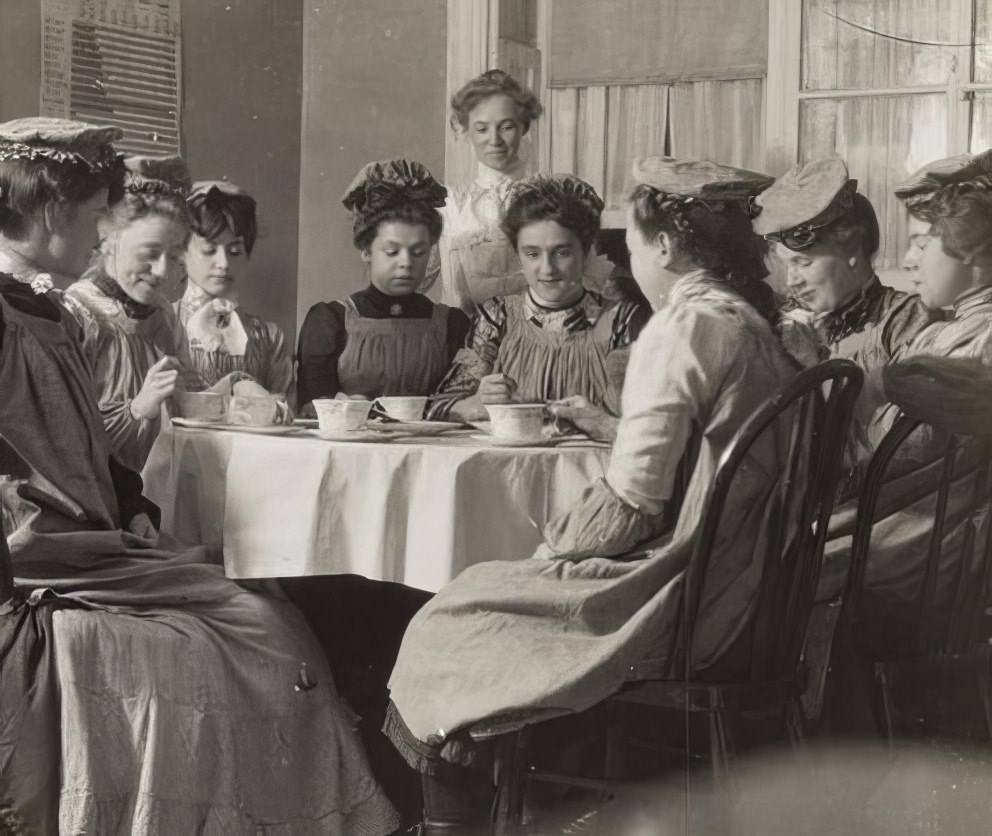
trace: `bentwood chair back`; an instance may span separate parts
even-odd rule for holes
[[[711,483],[684,585],[683,610],[671,664],[665,678],[630,682],[607,701],[607,779],[619,764],[618,739],[623,723],[610,708],[634,703],[644,707],[706,713],[709,717],[711,763],[717,775],[726,770],[733,749],[726,715],[743,710],[780,710],[791,738],[801,735],[798,701],[805,687],[802,665],[802,652],[819,575],[826,532],[844,465],[854,406],[863,382],[862,370],[847,360],[831,360],[802,372],[771,397],[741,427],[723,453]],[[750,465],[749,456],[756,444],[782,432],[787,426],[788,438],[775,438],[773,442],[787,453],[766,498],[763,523],[764,549],[758,598],[745,633],[745,674],[734,681],[700,677],[692,655],[694,629],[700,612],[712,553],[721,536],[721,522],[738,476]],[[498,739],[496,773],[498,789],[495,832],[503,834],[520,833],[523,815],[522,777],[527,769],[525,753],[530,720],[510,725],[501,721],[478,724],[470,730],[475,741]],[[535,778],[587,785],[591,782],[529,772]]]
[[[850,627],[859,636],[859,626],[871,609],[886,605],[884,597],[872,602],[865,590],[868,565],[872,558],[872,534],[880,518],[899,509],[886,496],[887,489],[900,488],[901,507],[912,506],[915,514],[925,513],[930,527],[915,602],[891,614],[903,629],[875,642],[862,642],[859,650],[873,661],[886,735],[892,740],[890,674],[892,666],[912,662],[956,662],[978,653],[977,670],[988,730],[992,736],[992,716],[987,659],[991,634],[989,618],[989,583],[992,570],[992,533],[990,529],[990,457],[987,442],[966,435],[943,433],[905,415],[900,417],[881,441],[866,471],[859,499],[846,597]]]

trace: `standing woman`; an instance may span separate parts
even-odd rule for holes
[[[189,352],[194,368],[209,387],[231,372],[245,372],[271,393],[286,395],[291,390],[293,379],[292,360],[282,331],[277,325],[235,308],[233,300],[247,277],[249,262],[257,237],[256,200],[236,186],[223,180],[195,183],[187,201],[192,230],[186,253],[186,268],[189,281],[183,298],[174,306],[186,333]]]
[[[369,285],[343,300],[315,304],[309,311],[301,329],[298,356],[298,402],[302,408],[317,398],[333,397],[339,393],[374,398],[393,395],[430,395],[439,383],[465,339],[471,323],[462,311],[431,300],[416,291],[424,281],[431,249],[441,235],[442,219],[438,210],[444,203],[446,192],[421,163],[404,160],[368,163],[349,187],[342,202],[353,214],[353,241],[367,267]]]
[[[471,142],[478,164],[477,176],[469,186],[450,188],[443,211],[445,226],[438,248],[440,263],[434,266],[432,279],[440,266],[440,299],[447,304],[473,314],[476,306],[495,296],[510,295],[525,288],[513,247],[499,227],[512,184],[525,175],[526,164],[519,156],[521,141],[544,110],[536,95],[503,70],[493,69],[471,80],[452,96],[450,122],[451,129]]]
[[[163,291],[180,280],[189,227],[183,192],[189,181],[184,162],[179,157],[159,158],[132,157],[125,160],[126,171],[123,197],[113,205],[101,227],[101,249],[92,267],[65,294],[66,305],[83,327],[85,352],[92,366],[98,389],[98,401],[112,449],[120,462],[139,473],[161,428],[166,401],[179,389],[199,390],[204,385],[192,370],[183,337]]]

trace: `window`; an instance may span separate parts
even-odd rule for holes
[[[676,0],[662,5],[655,0],[625,0],[611,6],[609,15],[597,0],[543,0],[544,27],[538,39],[546,84],[542,94],[548,113],[543,125],[540,169],[574,173],[591,183],[605,199],[604,228],[624,226],[623,199],[629,189],[632,163],[638,157],[657,154],[710,160],[760,170],[763,160],[762,112],[767,28],[764,0],[748,0],[730,6],[710,0]],[[733,17],[721,28],[710,25],[720,15]]]
[[[43,0],[43,60],[40,114],[120,127],[125,137],[116,147],[129,152],[161,155],[181,152],[181,125],[180,121],[181,77],[180,0]]]
[[[780,174],[795,162],[836,155],[841,156],[878,213],[882,242],[875,268],[883,270],[897,269],[906,246],[906,211],[891,192],[909,174],[929,161],[959,153],[982,150],[992,144],[992,0],[920,0],[911,4],[869,0],[769,0],[770,40],[766,134],[769,138],[767,162],[769,173]]]

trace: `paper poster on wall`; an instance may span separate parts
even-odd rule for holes
[[[116,126],[124,130],[124,140],[117,145],[123,150],[152,154],[180,153],[181,143],[181,45],[180,0],[42,0],[42,68],[40,114]]]

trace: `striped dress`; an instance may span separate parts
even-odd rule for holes
[[[293,372],[292,361],[282,330],[274,323],[266,321],[238,309],[233,315],[239,318],[247,336],[247,344],[244,354],[233,354],[223,349],[209,350],[196,340],[187,338],[190,359],[194,368],[209,387],[231,372],[245,372],[271,393],[289,395],[293,387]],[[176,314],[184,330],[192,316],[213,298],[190,281],[185,294],[175,305]]]

